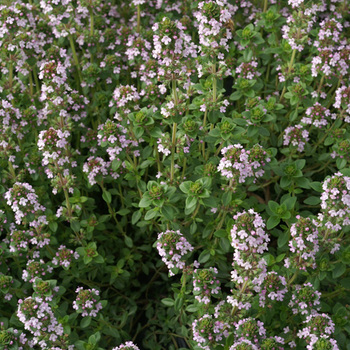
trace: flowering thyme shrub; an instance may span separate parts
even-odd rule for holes
[[[348,0],[173,0],[94,1],[90,0],[20,0],[0,2],[0,238],[0,350],[141,350],[326,349],[350,349],[350,85],[350,4]]]

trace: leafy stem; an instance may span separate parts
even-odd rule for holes
[[[118,229],[122,234],[124,236],[126,235],[123,229],[123,228],[119,222],[116,216],[116,212],[115,212],[114,208],[112,208],[110,203],[108,202],[110,201],[105,201],[107,204],[110,215],[112,216],[116,224]],[[104,186],[103,182],[102,182],[100,183],[99,183],[101,188],[103,192],[107,192]]]

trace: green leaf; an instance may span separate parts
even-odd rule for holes
[[[278,255],[276,259],[276,263],[281,262],[284,258],[286,254],[284,253],[279,255]]]
[[[139,203],[139,207],[141,208],[145,208],[149,207],[152,203],[151,199],[147,196],[144,195],[140,202]]]
[[[169,298],[165,298],[161,300],[162,303],[167,306],[170,307],[174,306],[174,302],[175,303],[173,299]]]
[[[92,345],[96,345],[99,341],[101,337],[100,332],[96,332],[96,333],[91,335],[88,340],[88,343]]]
[[[73,231],[75,232],[79,232],[80,228],[80,222],[76,220],[72,220],[74,221],[71,221],[70,225]]]
[[[229,205],[230,201],[231,203],[232,197],[232,192],[225,192],[222,197],[222,201],[225,206]]]
[[[184,213],[185,215],[189,215],[193,213],[194,212],[196,207],[194,206],[190,208],[185,208]]]
[[[345,265],[341,263],[337,263],[334,268],[332,272],[332,276],[333,278],[337,278],[344,274],[346,270],[346,265]]]
[[[122,161],[118,159],[114,159],[112,162],[111,166],[113,171],[117,171],[121,165],[122,163]]]
[[[284,213],[280,215],[280,219],[286,220],[290,218],[291,217],[291,213],[289,211],[285,211]]]
[[[308,179],[304,177],[299,177],[301,178],[295,178],[294,180],[297,185],[302,188],[308,189],[310,188],[310,184]]]
[[[185,203],[186,209],[190,209],[196,206],[198,201],[198,198],[197,198],[193,196],[188,196]]]
[[[220,245],[220,246],[224,252],[224,253],[228,253],[230,251],[231,247],[230,241],[225,237],[221,238],[219,243]]]
[[[216,237],[220,237],[220,238],[224,237],[227,238],[227,234],[226,230],[222,229],[219,230],[214,232],[214,234]]]
[[[146,220],[150,220],[154,218],[156,216],[157,212],[155,209],[150,209],[152,210],[148,210],[145,215],[144,219]]]
[[[324,145],[327,146],[328,146],[334,143],[335,142],[335,138],[330,136],[328,136],[324,141]]]
[[[275,117],[271,115],[268,114],[264,116],[262,120],[264,123],[274,121],[275,119]]]
[[[218,119],[224,115],[218,111],[214,110],[215,111],[210,111],[208,115],[208,120],[213,124],[215,124],[220,120]]]
[[[76,344],[74,344],[76,349],[79,350],[86,350],[86,349],[85,345],[87,345],[87,343],[83,341],[79,340],[74,343]]]
[[[86,328],[87,327],[91,324],[91,320],[92,320],[91,316],[87,316],[83,317],[83,318],[80,323],[80,327],[82,328]]]
[[[98,264],[104,263],[104,258],[100,255],[99,255],[94,258],[93,259],[95,263],[100,263]]]
[[[89,264],[93,259],[92,257],[86,255],[83,257],[83,261],[85,265]]]
[[[340,284],[345,288],[349,290],[350,290],[350,278],[343,278],[342,280],[341,278]]]
[[[152,166],[155,162],[153,159],[149,159],[144,161],[140,164],[140,168],[142,169],[145,169]]]
[[[191,181],[188,181],[181,183],[179,187],[181,191],[187,194],[189,191],[192,183]]]
[[[144,133],[144,128],[140,126],[137,126],[133,128],[134,133],[136,138],[137,139],[141,138]]]
[[[211,196],[207,198],[203,198],[202,201],[203,205],[207,207],[213,208],[217,208],[218,206],[218,202],[217,198]]]
[[[236,336],[235,332],[231,332],[229,336],[226,339],[225,346],[225,350],[228,350],[234,342],[235,340],[235,336]]]
[[[231,102],[232,101],[235,101],[241,98],[242,96],[242,95],[241,91],[237,91],[233,93],[232,93],[230,97]]]
[[[140,210],[138,210],[133,213],[131,221],[132,225],[135,225],[140,219],[142,215]]]
[[[270,217],[267,222],[267,229],[269,230],[273,228],[279,224],[280,220],[281,219],[277,216],[274,215]]]
[[[243,60],[246,62],[250,62],[253,55],[253,51],[252,50],[248,48],[249,49],[245,49],[243,53]]]
[[[249,126],[248,127],[247,132],[247,136],[250,138],[254,137],[258,132],[259,131],[258,127],[256,127],[252,125],[251,125]]]
[[[124,241],[126,245],[128,248],[132,248],[133,246],[133,241],[130,237],[126,236],[124,237]]]
[[[318,197],[315,196],[312,196],[308,197],[308,198],[304,200],[304,203],[308,205],[317,205],[321,203],[321,199]]]
[[[165,218],[169,220],[173,220],[174,218],[174,210],[171,206],[167,205],[164,205],[161,210],[162,216],[163,214]]]
[[[210,256],[210,251],[206,250],[205,250],[199,255],[198,262],[201,263],[205,263],[209,260]]]
[[[347,169],[343,169],[340,171],[343,175],[347,176],[350,176],[350,168],[345,168]]]
[[[298,169],[301,170],[303,169],[306,163],[306,160],[304,159],[298,159],[300,160],[296,160],[295,162]]]
[[[197,229],[197,223],[194,221],[190,226],[190,234],[192,235],[196,233]]]
[[[295,121],[298,117],[298,111],[297,109],[295,110],[290,114],[289,119],[291,122]]]
[[[271,254],[267,254],[263,256],[263,257],[267,264],[267,266],[271,266],[275,263],[275,259],[273,255]]]
[[[345,167],[347,163],[345,159],[337,158],[336,160],[336,164],[339,170],[344,168]]]
[[[277,211],[280,207],[280,206],[277,202],[271,201],[269,201],[268,204],[269,209],[274,213],[278,214],[277,213]]]
[[[285,205],[286,207],[286,209],[291,210],[294,208],[297,198],[298,197],[288,197],[283,201],[282,206]]]
[[[215,138],[219,138],[220,136],[220,130],[219,128],[215,128],[209,132],[208,135]]]
[[[286,92],[288,93],[285,93],[284,97],[288,99],[291,99],[293,95],[291,92]]]
[[[325,279],[327,275],[327,272],[325,271],[320,271],[319,276],[319,280],[321,281]]]
[[[299,98],[298,97],[293,95],[290,100],[290,103],[292,106],[297,104],[299,102]]]
[[[109,192],[105,190],[106,191],[103,191],[102,197],[105,201],[106,203],[110,204],[112,201],[112,195],[109,193],[111,192]]]
[[[85,256],[86,255],[86,251],[84,247],[79,247],[76,249],[77,253],[81,256]]]
[[[188,312],[193,313],[198,311],[198,307],[193,304],[191,304],[187,306],[185,310]]]
[[[321,192],[319,193],[323,192],[322,186],[323,185],[319,182],[314,181],[316,182],[311,182],[310,184],[311,188],[317,192]]]
[[[120,216],[124,216],[128,214],[129,212],[130,214],[130,210],[126,208],[120,210],[116,213],[120,215]]]
[[[258,129],[259,135],[263,136],[270,137],[270,133],[269,130],[263,127],[259,127]]]
[[[249,90],[243,92],[243,93],[246,97],[253,98],[255,95],[255,93],[253,89],[249,89]]]
[[[283,247],[289,240],[290,235],[289,231],[284,231],[286,232],[281,233],[278,238],[277,243],[279,248]]]
[[[58,226],[57,222],[50,222],[49,225],[50,230],[55,233],[57,230]]]
[[[291,179],[287,176],[282,176],[280,183],[280,185],[283,189],[284,188],[288,187],[291,183]]]
[[[183,304],[183,298],[179,296],[175,299],[174,308],[174,309],[176,312],[180,311],[181,308]]]

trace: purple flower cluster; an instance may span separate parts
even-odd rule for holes
[[[305,322],[304,320],[305,327],[296,334],[299,338],[307,340],[309,342],[317,343],[319,338],[327,338],[331,336],[335,329],[335,324],[328,315],[323,313],[322,314],[316,313],[307,316]],[[314,347],[309,348],[313,349]]]
[[[193,42],[191,36],[184,31],[188,28],[183,25],[181,21],[173,21],[167,17],[163,17],[162,21],[154,24],[152,28],[155,33],[153,36],[153,49],[152,54],[153,58],[157,59],[157,63],[158,69],[157,74],[160,81],[165,82],[173,80],[180,81],[182,80],[187,81],[189,76],[187,62],[191,62],[190,57],[194,58],[197,57],[197,47]]]
[[[258,62],[254,59],[253,59],[249,62],[243,62],[237,67],[235,71],[237,75],[237,78],[242,78],[250,80],[260,76],[262,74],[257,70],[258,64]]]
[[[283,338],[278,336],[273,336],[275,337],[270,337],[263,340],[262,339],[261,346],[261,350],[268,350],[272,349],[277,350],[284,350],[283,344],[284,346],[285,342]]]
[[[262,254],[268,249],[267,245],[270,240],[264,229],[265,228],[265,224],[261,216],[252,209],[249,209],[248,212],[244,211],[233,216],[234,222],[231,232],[231,244],[235,250],[234,253],[234,260],[233,265],[235,269],[231,273],[232,280],[239,284],[247,283],[249,280],[259,288],[259,286],[263,280],[266,272],[266,261],[262,258]]]
[[[323,191],[321,195],[321,213],[319,218],[323,224],[323,226],[330,230],[337,232],[341,230],[343,226],[350,225],[350,177],[345,176],[338,172],[324,181],[322,185]]]
[[[98,301],[100,299],[99,295],[99,291],[95,289],[83,289],[83,287],[78,287],[76,290],[77,295],[76,299],[73,303],[73,307],[77,312],[82,314],[82,317],[88,317],[86,316],[96,317],[98,312],[102,309],[102,303]]]
[[[239,320],[237,324],[236,323],[235,337],[236,341],[240,341],[244,339],[248,340],[253,344],[257,346],[258,346],[260,340],[262,340],[266,338],[266,330],[264,326],[264,323],[251,317]]]
[[[220,291],[220,282],[217,278],[218,271],[215,267],[211,267],[206,269],[195,269],[193,272],[193,294],[195,295],[195,299],[201,303],[208,304],[211,302],[210,296],[214,294],[214,295],[218,295]]]
[[[333,350],[339,350],[339,348],[335,339],[331,338],[327,335],[322,334],[324,335],[317,336],[311,333],[309,342],[306,348],[308,350],[328,349]]]
[[[139,156],[140,152],[138,148],[139,142],[143,142],[142,138],[137,141],[132,139],[128,134],[128,129],[121,125],[121,123],[112,121],[108,119],[105,123],[98,126],[98,133],[97,137],[98,141],[98,145],[104,148],[107,147],[106,151],[109,157],[109,160],[112,161],[119,158],[118,157],[124,158],[126,153],[130,153],[132,152],[134,156]]]
[[[196,318],[192,324],[193,340],[197,342],[197,346],[202,349],[207,350],[211,350],[216,344],[221,342],[223,339],[228,337],[229,333],[228,329],[230,328],[229,324],[227,323],[213,318],[212,315],[206,314],[197,320]]]
[[[290,230],[291,234],[291,239],[289,243],[290,250],[292,253],[289,258],[289,262],[292,266],[301,270],[306,270],[307,267],[312,267],[314,270],[316,267],[316,254],[319,250],[318,232],[317,227],[317,222],[308,218],[303,218],[298,215],[296,218],[298,221],[292,225]]]
[[[234,344],[228,349],[231,350],[259,350],[259,348],[258,346],[253,344],[250,340],[244,338],[234,342]]]
[[[113,94],[112,99],[109,104],[109,107],[117,107],[118,112],[113,117],[118,120],[122,120],[127,114],[131,112],[130,108],[132,105],[137,108],[135,104],[139,101],[141,97],[137,91],[136,87],[132,85],[120,85],[114,90]]]
[[[70,266],[73,258],[77,260],[79,258],[79,254],[70,249],[66,248],[66,246],[65,245],[61,245],[56,253],[56,255],[52,260],[52,264],[55,266],[61,266],[65,269],[67,270]]]
[[[340,118],[344,118],[344,122],[350,123],[350,87],[346,86],[340,86],[336,91],[335,102],[333,106],[341,111],[339,117]],[[344,116],[345,113],[345,118]]]
[[[25,281],[29,281],[31,284],[38,277],[42,277],[47,275],[47,274],[52,272],[52,267],[46,264],[43,259],[35,260],[30,258],[27,262],[26,267],[27,268],[22,271],[22,279]]]
[[[128,341],[124,343],[119,346],[112,349],[113,350],[140,350],[133,342],[129,341]]]
[[[158,234],[156,245],[158,250],[159,255],[162,257],[162,261],[165,263],[169,270],[169,275],[172,276],[177,273],[176,269],[182,270],[185,266],[185,261],[183,261],[185,255],[190,252],[194,249],[193,247],[180,232],[179,230],[177,231],[168,230]]]
[[[0,336],[2,341],[1,345],[3,350],[10,350],[14,349],[23,350],[23,346],[21,346],[26,344],[27,340],[25,333],[19,332],[19,329],[9,328],[6,329],[3,322],[1,322],[0,327]]]
[[[272,301],[283,301],[288,290],[287,287],[287,282],[284,276],[279,276],[276,272],[272,271],[273,272],[268,272],[265,276],[263,281],[260,286],[259,299],[259,306],[262,307],[268,306],[266,307],[272,308]]]
[[[312,125],[317,128],[321,129],[323,127],[327,126],[329,123],[327,119],[331,116],[331,112],[327,108],[323,107],[320,103],[316,102],[312,107],[308,107],[305,112],[306,116],[301,119],[301,122],[308,125]]]
[[[236,250],[249,252],[261,254],[267,249],[267,244],[269,241],[268,235],[264,231],[265,224],[261,216],[252,209],[249,209],[248,212],[244,211],[236,214],[233,218],[235,222],[231,230],[231,244]]]
[[[244,183],[247,178],[254,177],[255,179],[263,176],[264,172],[263,168],[270,160],[270,159],[266,151],[259,145],[253,146],[251,150],[245,150],[241,144],[235,144],[223,148],[221,152],[224,157],[220,161],[218,167],[218,171],[220,171],[222,176],[230,180],[238,179],[239,183]]]
[[[286,128],[284,132],[284,138],[283,145],[287,146],[290,145],[294,148],[296,148],[298,152],[303,152],[304,149],[306,144],[309,140],[309,132],[305,129],[304,129],[303,125],[294,125],[296,126],[291,126]]]
[[[308,315],[317,313],[320,308],[320,301],[321,293],[315,290],[315,289],[311,283],[307,282],[302,285],[295,285],[291,299],[288,305],[292,310],[293,314],[299,313],[302,315]]]
[[[348,164],[349,162],[350,164],[350,140],[344,139],[346,140],[342,140],[333,145],[332,150],[333,148],[333,152],[330,154],[333,159],[337,159],[337,158],[346,160]]]
[[[220,60],[224,58],[224,53],[229,51],[229,42],[233,37],[231,23],[232,23],[231,16],[231,12],[234,8],[228,4],[226,0],[208,0],[199,2],[198,7],[199,10],[193,14],[198,22],[198,31],[201,56],[209,55],[213,57],[218,57]]]
[[[76,167],[77,163],[72,159],[72,151],[69,146],[68,138],[71,136],[69,130],[55,129],[51,126],[50,128],[39,133],[38,148],[42,153],[42,164],[45,168],[45,172],[48,178],[50,179],[53,186],[53,193],[56,194],[59,190],[64,189],[73,194],[74,184],[74,177],[72,174],[72,168]]]
[[[10,228],[9,238],[5,240],[9,245],[9,251],[17,255],[21,255],[23,251],[24,252],[30,250],[34,251],[38,251],[45,246],[49,245],[51,240],[51,234],[45,230],[46,225],[46,221],[42,221],[35,227],[28,230],[23,230],[18,228],[14,226]]]
[[[28,345],[31,347],[38,346],[43,350],[55,345],[55,343],[60,341],[60,337],[64,335],[63,326],[58,321],[53,312],[49,304],[40,298],[35,298],[30,297],[18,301],[18,305],[17,316],[24,325],[24,329],[29,331],[34,336],[32,340],[28,341]]]
[[[297,11],[295,9],[287,18],[287,24],[282,27],[282,38],[287,40],[292,49],[301,52],[304,48],[309,39],[309,34],[311,30],[316,19],[316,14],[322,10],[322,5],[308,5],[303,7],[302,9]],[[291,4],[292,8],[299,7],[300,4],[304,3],[304,0],[289,0],[288,3]]]
[[[92,186],[97,183],[101,183],[102,180],[109,175],[110,175],[115,179],[119,177],[120,175],[119,173],[115,172],[110,169],[111,163],[112,162],[107,162],[102,159],[104,158],[94,156],[90,156],[84,164],[83,167],[83,172],[87,174],[88,181],[91,186]]]
[[[163,153],[165,157],[171,154],[172,144],[172,142],[169,134],[167,133],[163,133],[159,139],[157,141],[158,147],[158,151],[159,153]],[[186,154],[190,153],[190,149],[191,145],[194,140],[193,138],[189,138],[185,133],[182,137],[178,137],[175,144],[176,150],[177,153]]]
[[[37,225],[37,221],[33,221],[36,219],[40,219],[40,218],[45,210],[45,207],[40,204],[38,200],[38,196],[32,186],[27,183],[23,183],[17,182],[5,193],[4,197],[7,201],[7,205],[11,206],[11,208],[15,215],[15,220],[17,225],[19,225],[29,221],[29,225],[33,226]]]

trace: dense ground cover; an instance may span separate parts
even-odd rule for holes
[[[350,85],[350,1],[257,0],[155,1],[31,0],[27,1],[0,1],[1,74],[0,201],[1,254],[0,259],[0,349],[102,350],[159,349],[229,350],[238,349],[350,349],[349,296],[350,284]]]

